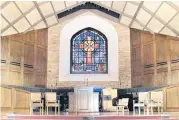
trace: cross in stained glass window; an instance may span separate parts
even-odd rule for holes
[[[83,42],[85,43],[79,44],[79,48],[84,50],[86,53],[86,62],[88,65],[92,65],[92,52],[96,49],[94,48],[99,48],[99,44],[95,43],[94,40],[93,41],[91,36],[87,36],[87,39]]]

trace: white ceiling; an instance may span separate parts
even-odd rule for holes
[[[127,27],[150,31],[152,33],[159,33],[174,36],[179,36],[179,1],[171,2],[167,1],[163,2],[157,1],[126,1],[100,1],[95,3],[102,6],[119,13],[121,15],[119,19],[119,23]],[[0,2],[1,10],[1,35],[4,36],[12,34],[20,33],[25,32],[36,29],[46,28],[50,27],[59,23],[59,19],[57,18],[57,14],[63,11],[71,8],[80,4],[82,4],[85,2],[73,1],[36,1],[28,1],[24,2],[16,1],[9,1],[7,2]]]

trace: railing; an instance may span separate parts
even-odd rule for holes
[[[164,111],[169,111],[173,112],[175,111],[179,111],[179,84],[177,85],[173,85],[166,87],[155,90],[152,91],[162,91],[163,93],[163,101]]]
[[[0,96],[0,103],[1,111],[2,115],[9,113],[15,112],[20,113],[25,113],[29,112],[30,106],[30,92],[15,88],[13,88],[1,85],[0,88],[1,93]],[[27,112],[24,112],[25,111]]]

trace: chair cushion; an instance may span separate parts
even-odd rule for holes
[[[147,106],[155,107],[162,106],[162,103],[148,103]]]
[[[42,103],[32,103],[32,105],[30,106],[37,107],[41,107],[42,105]]]
[[[57,103],[46,103],[46,106],[53,106],[51,107],[55,106],[59,106],[58,105]]]
[[[136,103],[132,106],[139,107],[144,107],[145,106],[144,103]]]

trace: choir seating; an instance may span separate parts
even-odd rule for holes
[[[138,95],[138,100],[136,101],[137,100],[133,100],[133,112],[134,116],[136,111],[135,110],[136,106],[137,107],[139,112],[139,116],[141,112],[141,108],[143,108],[144,112],[145,115],[145,105],[148,103],[149,99],[149,93],[147,92],[139,92]]]
[[[40,115],[43,115],[43,100],[41,100],[41,93],[39,92],[35,92],[37,93],[31,93],[30,102],[30,114],[33,114],[33,108],[35,107],[39,107],[40,109]]]
[[[162,91],[154,92],[152,91],[150,94],[150,100],[148,104],[147,102],[147,114],[149,114],[149,110],[150,108],[152,115],[153,113],[153,108],[157,108],[158,114],[159,112],[159,111],[163,113],[163,95]]]
[[[56,111],[58,107],[58,115],[60,111],[60,106],[59,105],[60,101],[58,100],[57,102],[56,93],[57,92],[47,92],[45,93],[45,97],[46,101],[45,99],[46,107],[46,112],[48,116],[48,108],[51,107],[55,107],[55,114],[56,116]]]

